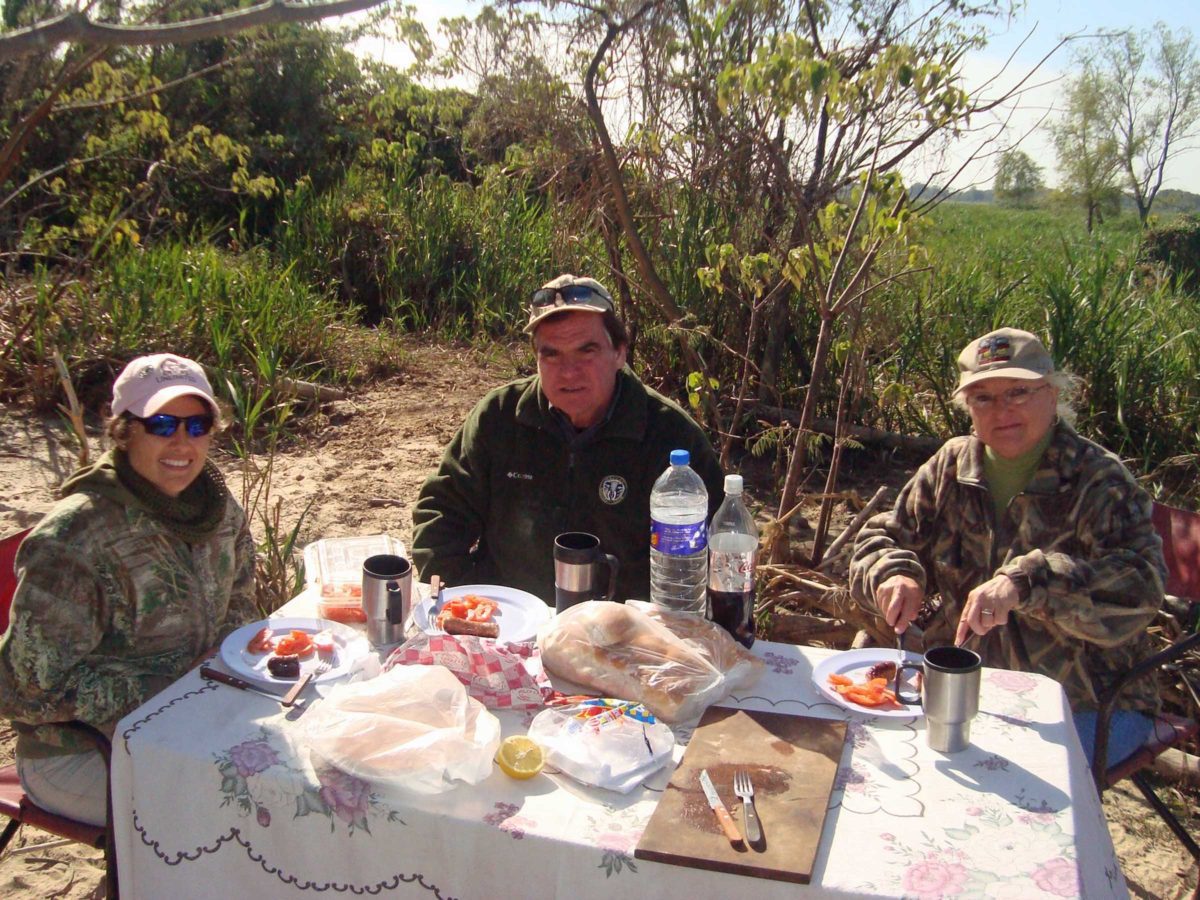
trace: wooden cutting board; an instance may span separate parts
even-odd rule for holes
[[[773,713],[710,707],[704,714],[635,851],[635,857],[686,866],[808,884],[846,734],[846,722]],[[743,841],[736,847],[727,839],[698,782],[701,769],[707,769],[723,802],[742,831],[741,802],[733,792],[732,781],[736,768],[750,773],[764,839],[755,849]]]

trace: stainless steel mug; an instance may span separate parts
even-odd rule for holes
[[[925,652],[923,665],[905,664],[899,667],[896,676],[896,691],[899,701],[906,704],[920,703],[924,710],[927,728],[927,741],[931,749],[946,753],[960,752],[969,745],[970,723],[978,711],[982,661],[976,652],[962,647],[942,646]],[[919,696],[906,696],[900,690],[902,673],[908,669],[922,671],[922,682]]]
[[[399,643],[404,637],[404,624],[411,607],[412,573],[411,563],[404,557],[388,554],[370,556],[363,562],[362,589],[362,606],[367,622],[367,635],[370,643],[376,647]]]
[[[583,532],[568,532],[556,536],[554,550],[555,588],[555,608],[557,614],[578,603],[595,599],[614,600],[619,563],[615,556],[601,552],[599,539],[594,535]],[[607,581],[603,581],[602,572],[605,567],[608,571]],[[606,589],[601,593],[600,584],[607,584]]]

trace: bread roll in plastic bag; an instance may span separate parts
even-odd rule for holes
[[[640,704],[610,699],[592,699],[566,706],[546,709],[533,719],[527,734],[545,749],[548,763],[563,773],[585,784],[626,794],[672,759],[676,739],[669,727],[659,721]]]
[[[453,788],[459,783],[475,784],[490,776],[501,737],[500,722],[469,694],[453,673],[441,666],[398,666],[370,680],[335,686],[327,697],[306,714],[307,737],[314,762],[324,761],[345,772],[376,784],[420,794],[436,794]]]
[[[752,686],[764,669],[763,662],[736,642],[723,628],[696,614],[663,610],[644,602],[585,601],[555,616],[537,635],[544,667],[553,675],[605,696],[640,702],[656,716],[670,723],[697,719],[704,709],[727,696],[732,691]]]

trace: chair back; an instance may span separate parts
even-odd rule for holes
[[[17,579],[15,571],[15,558],[20,544],[32,529],[28,528],[0,539],[0,636],[6,631],[8,626],[10,608],[17,584]]]
[[[1167,593],[1196,602],[1200,602],[1200,514],[1155,502],[1153,506],[1152,522],[1163,543],[1163,552],[1168,571]]]

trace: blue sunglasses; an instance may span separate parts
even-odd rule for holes
[[[157,437],[166,438],[172,437],[177,431],[181,424],[185,424],[187,435],[192,438],[197,438],[209,434],[215,425],[215,417],[211,414],[200,414],[183,417],[166,414],[156,414],[148,417],[132,417],[137,421],[141,423],[146,432]]]

